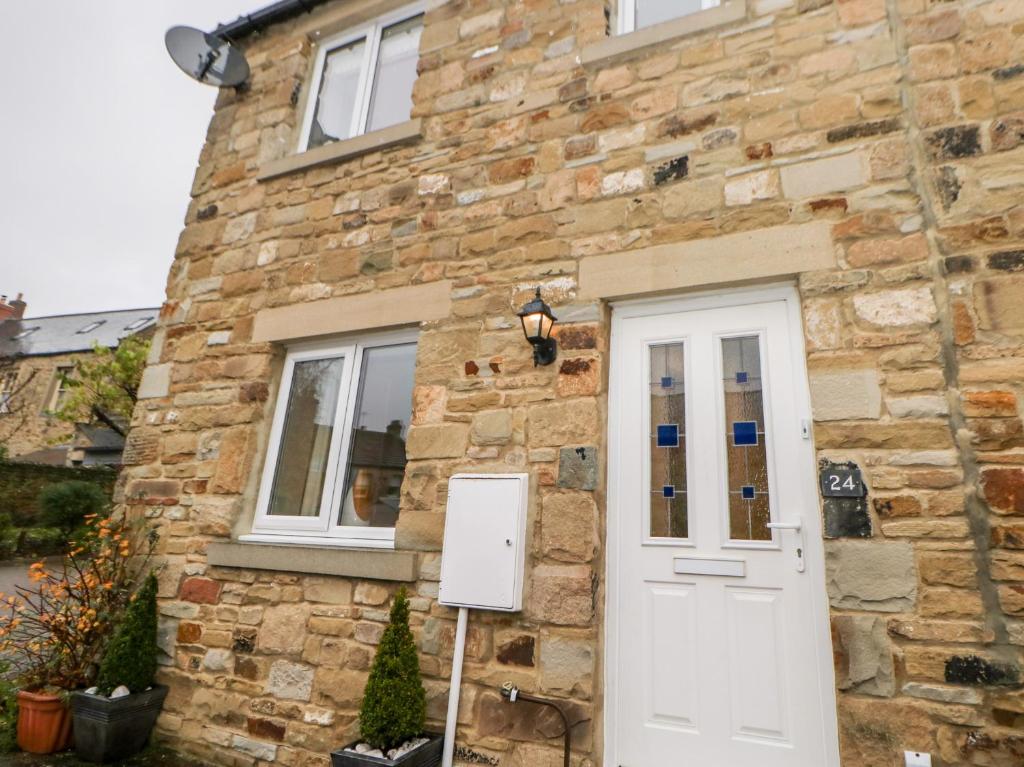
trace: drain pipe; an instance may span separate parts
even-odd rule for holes
[[[452,767],[456,732],[462,672],[468,620],[468,607],[459,607],[452,667],[442,763],[442,767]]]
[[[533,696],[522,692],[510,682],[506,682],[501,689],[502,696],[508,699],[511,704],[521,700],[553,708],[558,712],[562,720],[564,728],[564,742],[563,763],[564,767],[570,767],[571,734],[568,716],[562,708],[552,701]]]

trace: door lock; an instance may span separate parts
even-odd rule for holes
[[[805,559],[804,555],[805,543],[805,537],[801,518],[797,517],[793,522],[768,522],[765,526],[772,530],[778,530],[793,531],[799,535],[799,539],[796,551],[797,558],[796,569],[799,572],[805,572]]]

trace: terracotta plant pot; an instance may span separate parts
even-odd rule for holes
[[[17,724],[17,745],[24,751],[36,754],[50,754],[70,748],[71,742],[72,722],[69,709],[59,696],[23,691],[19,691],[17,695],[19,710]]]

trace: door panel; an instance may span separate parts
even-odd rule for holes
[[[695,729],[698,725],[697,686],[696,669],[699,663],[697,643],[696,595],[692,584],[648,583],[645,627],[647,634],[645,645],[650,649],[647,654],[648,702],[648,723]]]
[[[801,434],[801,418],[808,410],[795,295],[782,290],[739,295],[734,303],[721,299],[674,303],[616,311],[613,317],[609,433],[609,523],[607,764],[616,767],[649,767],[690,762],[707,767],[822,767],[838,763],[829,640],[812,446]],[[801,530],[769,528],[769,523],[796,526]]]

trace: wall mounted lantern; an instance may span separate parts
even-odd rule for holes
[[[549,336],[557,319],[553,314],[550,308],[541,298],[539,286],[534,299],[523,306],[518,315],[521,321],[526,339],[533,347],[534,360],[535,366],[551,364],[557,357],[557,341]]]

